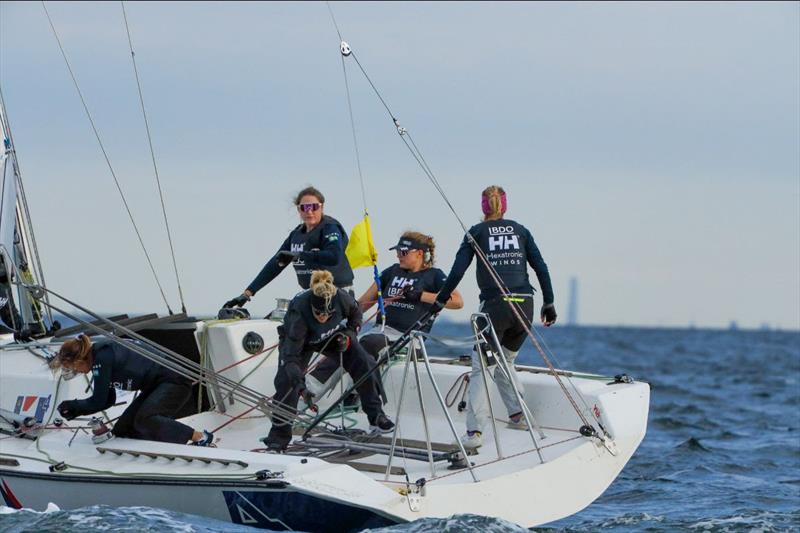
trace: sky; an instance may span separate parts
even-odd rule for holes
[[[580,324],[679,327],[689,326],[800,329],[800,4],[795,2],[589,3],[342,3],[331,4],[343,36],[403,126],[408,130],[466,225],[480,221],[480,191],[490,183],[508,191],[508,216],[530,228],[550,270],[560,317],[567,318],[569,279],[578,278]],[[336,32],[325,3],[125,3],[187,307],[195,315],[214,314],[221,304],[243,290],[298,222],[292,194],[311,183],[326,194],[326,212],[352,228],[363,212]],[[99,312],[164,312],[164,306],[39,2],[0,2],[0,82],[12,128],[48,286]],[[54,2],[46,4],[174,310],[180,306],[119,2]],[[407,228],[429,233],[436,239],[436,265],[447,273],[463,233],[458,222],[407,151],[388,116],[351,58],[346,61],[362,170],[381,269],[395,262],[389,248]],[[285,272],[248,305],[254,317],[268,313],[277,297],[289,297],[298,290],[294,273]],[[459,287],[465,298],[465,309],[446,316],[465,321],[478,304],[473,266]],[[356,293],[367,289],[372,274],[366,268],[356,272]]]

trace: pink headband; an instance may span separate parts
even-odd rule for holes
[[[482,211],[487,216],[492,214],[492,209],[490,205],[488,196],[482,195],[481,203]],[[501,213],[505,213],[507,209],[507,201],[505,193],[501,193],[500,197],[501,199]]]

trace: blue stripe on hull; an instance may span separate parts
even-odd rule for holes
[[[314,532],[338,532],[357,531],[368,528],[381,528],[397,523],[370,510],[340,503],[293,491],[269,492],[234,491],[222,491],[233,523],[277,531],[296,530]]]

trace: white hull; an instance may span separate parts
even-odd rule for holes
[[[504,421],[497,423],[504,459],[498,459],[491,430],[487,430],[479,454],[470,456],[476,483],[468,469],[450,470],[446,461],[437,462],[433,474],[428,461],[394,457],[392,466],[405,472],[384,478],[387,455],[361,455],[348,462],[330,462],[318,458],[268,454],[250,450],[264,446],[257,440],[268,432],[268,418],[257,410],[217,431],[218,449],[211,449],[116,438],[95,446],[89,435],[79,432],[70,446],[73,430],[44,430],[38,440],[0,437],[0,485],[4,497],[29,508],[44,509],[50,501],[65,509],[95,504],[152,506],[272,529],[346,530],[462,513],[495,516],[529,528],[574,514],[597,499],[621,471],[644,437],[649,407],[649,386],[645,383],[612,383],[597,376],[573,375],[570,383],[579,391],[613,439],[613,446],[579,434],[580,420],[553,376],[535,369],[519,367],[527,402],[547,436],[540,442],[541,461],[528,432],[506,429]],[[43,421],[51,418],[53,407],[65,399],[84,396],[85,383],[62,381],[56,398],[57,381],[40,359],[23,350],[5,349],[0,353],[0,409],[13,410],[20,396],[50,397]],[[276,337],[274,322],[254,320],[198,326],[198,332],[207,334],[207,354],[216,370],[249,356],[240,345],[245,332],[257,331],[270,346]],[[222,373],[244,385],[270,396],[278,352],[265,359],[262,355]],[[398,439],[426,440],[413,373],[408,381],[399,422]],[[454,439],[422,365],[419,369],[432,442],[451,443]],[[184,419],[192,427],[214,429],[246,410],[244,406],[226,404],[227,413],[203,412]],[[383,378],[389,401],[384,410],[394,418],[405,362],[396,361]],[[468,367],[436,363],[431,366],[443,394]],[[453,407],[448,410],[460,434],[465,428],[465,415]],[[490,385],[496,418],[507,417],[494,386]],[[278,479],[256,479],[259,471],[283,474]],[[158,456],[102,452],[98,448],[129,452],[151,452]],[[414,481],[425,477],[425,493],[415,493]],[[52,461],[69,465],[63,471],[49,472]],[[360,428],[366,428],[365,416],[360,413],[355,417]],[[21,415],[33,413],[39,401],[20,411]],[[181,455],[209,460],[173,458]],[[117,416],[123,405],[108,416]]]

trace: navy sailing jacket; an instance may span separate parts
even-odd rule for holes
[[[530,293],[534,291],[528,276],[527,265],[531,266],[536,274],[545,304],[553,303],[554,297],[548,268],[529,230],[517,222],[507,219],[482,222],[470,228],[459,249],[450,272],[437,298],[441,302],[446,302],[463,277],[475,254],[469,235],[475,240],[509,292],[514,293]],[[483,262],[479,259],[477,263],[477,281],[480,291],[480,301],[487,301],[503,295]]]
[[[278,265],[278,254],[282,251],[294,252],[298,255],[292,263],[300,286],[304,289],[309,289],[311,274],[314,270],[329,270],[334,277],[334,284],[338,287],[347,287],[352,285],[354,276],[344,252],[348,243],[347,234],[342,225],[335,218],[325,215],[319,224],[308,233],[304,224],[300,224],[290,233],[277,252],[266,264],[247,288],[253,295],[273,280],[286,267]]]

